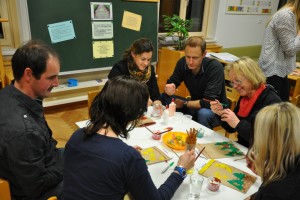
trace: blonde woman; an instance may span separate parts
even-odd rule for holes
[[[231,86],[237,90],[241,96],[234,111],[227,109],[223,107],[222,103],[217,100],[210,102],[212,111],[219,116],[223,128],[230,133],[238,131],[238,143],[239,143],[249,148],[253,138],[253,130],[254,120],[256,115],[260,109],[266,106],[274,103],[281,102],[281,100],[272,86],[266,84],[266,79],[262,71],[258,66],[256,62],[251,59],[247,57],[244,57],[230,64],[225,68],[225,72],[229,77]]]
[[[284,102],[271,105],[264,108],[258,113],[255,120],[254,137],[254,143],[248,154],[255,168],[255,172],[262,178],[262,184],[257,193],[252,196],[251,199],[260,200],[276,199],[293,200],[299,199],[300,179],[300,134],[299,130],[300,118],[300,109],[288,102]]]
[[[296,68],[296,52],[300,50],[300,33],[299,29],[300,23],[300,0],[290,0],[283,7],[272,16],[266,28],[261,52],[260,57],[258,62],[264,73],[267,78],[267,83],[271,84],[278,91],[279,95],[283,101],[289,101],[289,82],[287,76],[289,74]]]

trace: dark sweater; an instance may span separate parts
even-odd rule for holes
[[[167,199],[171,199],[177,189],[183,180],[177,173],[172,173],[166,181],[157,189],[152,180],[148,171],[145,161],[142,157],[139,152],[119,139],[105,136],[96,133],[88,138],[84,137],[83,129],[78,129],[72,136],[68,142],[65,149],[64,193],[64,200],[83,199],[88,199],[123,200],[125,194],[130,192],[134,199],[152,200]]]
[[[244,146],[247,147],[252,143],[254,132],[254,124],[255,118],[260,109],[261,109],[269,105],[280,102],[282,101],[272,86],[268,85],[267,86],[265,90],[264,90],[258,98],[248,116],[246,117],[241,117],[237,115],[239,108],[240,103],[242,96],[237,103],[237,106],[235,107],[234,112],[236,114],[240,121],[234,130],[231,126],[229,126],[227,122],[222,121],[222,126],[227,132],[232,133],[236,131],[238,132],[238,143],[239,143]]]
[[[300,163],[298,162],[293,171],[289,172],[287,176],[281,180],[272,182],[266,186],[265,187],[261,186],[256,194],[254,194],[255,197],[250,199],[259,200],[299,200],[300,198],[300,190],[299,192],[300,186]]]
[[[227,103],[226,93],[225,90],[225,86],[224,69],[221,63],[216,60],[205,57],[202,62],[201,70],[195,76],[192,72],[187,66],[185,57],[182,57],[177,63],[174,71],[171,77],[167,81],[167,83],[174,83],[177,87],[183,82],[184,82],[191,96],[191,100],[200,100],[201,108],[210,108],[210,102],[202,99],[213,100],[217,99],[223,103]]]
[[[156,77],[155,72],[154,66],[151,65],[151,76],[149,80],[146,84],[147,84],[150,96],[150,97],[152,101],[159,100],[161,101],[161,98],[158,86]],[[130,76],[126,60],[121,60],[113,66],[108,76],[109,80],[110,79],[116,76],[122,75],[126,75]]]

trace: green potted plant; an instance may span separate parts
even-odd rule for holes
[[[177,36],[178,38],[177,47],[175,47],[179,50],[182,50],[183,48],[183,44],[185,40],[189,35],[189,31],[191,27],[191,20],[186,20],[182,19],[177,15],[173,14],[175,15],[171,16],[163,15],[163,18],[164,28],[167,32],[167,36],[173,36],[171,37]]]

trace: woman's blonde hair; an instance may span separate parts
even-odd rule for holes
[[[238,78],[245,77],[248,81],[252,83],[254,88],[255,89],[259,88],[261,85],[266,83],[266,78],[261,69],[255,61],[248,57],[241,57],[240,59],[231,63],[225,67],[225,74],[228,75],[229,71],[231,71],[235,73],[237,77]]]
[[[282,179],[291,171],[295,170],[297,163],[297,157],[300,153],[300,134],[299,130],[300,118],[300,110],[294,105],[288,102],[283,102],[281,103],[277,103],[266,107],[260,110],[255,119],[254,134],[254,142],[252,147],[249,152],[253,157],[253,162],[254,162],[257,174],[262,178],[263,185],[267,185],[271,182]]]

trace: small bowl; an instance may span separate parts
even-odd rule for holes
[[[156,140],[160,140],[161,138],[161,134],[159,134],[153,133],[152,136],[153,139]]]
[[[219,190],[221,184],[221,180],[215,177],[209,177],[207,181],[207,188],[211,191],[215,192]]]
[[[197,131],[197,137],[200,138],[204,137],[205,130],[201,128],[200,127]]]

